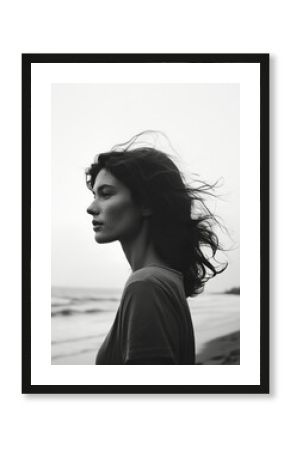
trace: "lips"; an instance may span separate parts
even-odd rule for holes
[[[95,220],[93,220],[92,223],[94,227],[99,227],[97,226],[103,225],[103,223]]]
[[[100,230],[103,225],[103,222],[99,222],[99,221],[94,220],[92,221],[93,227],[93,229],[95,232]]]

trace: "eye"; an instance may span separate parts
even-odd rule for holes
[[[100,194],[100,196],[104,198],[108,198],[111,197],[112,193],[107,191],[102,191]]]

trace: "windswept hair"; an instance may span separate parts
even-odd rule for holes
[[[92,190],[97,175],[101,169],[106,169],[121,182],[128,187],[135,203],[149,208],[152,213],[148,218],[150,235],[155,251],[164,262],[170,267],[181,272],[183,276],[185,292],[186,296],[192,296],[199,293],[203,290],[205,282],[225,270],[226,265],[217,264],[215,257],[217,250],[221,250],[218,237],[214,230],[217,220],[205,204],[205,194],[213,195],[212,190],[213,186],[203,183],[196,187],[188,185],[180,171],[170,157],[164,152],[150,146],[132,147],[132,142],[136,140],[134,136],[128,143],[118,145],[108,152],[99,154],[92,165],[86,171],[88,189]]]

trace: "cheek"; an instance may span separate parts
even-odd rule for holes
[[[111,225],[123,227],[123,226],[135,228],[133,227],[137,226],[140,222],[140,215],[131,201],[123,201],[111,205],[110,211],[108,211],[108,214]]]

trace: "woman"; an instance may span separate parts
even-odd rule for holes
[[[203,246],[210,247],[214,255],[219,246],[218,240],[210,225],[214,218],[207,208],[204,214],[193,218],[196,213],[197,203],[204,205],[201,195],[208,186],[194,189],[187,187],[178,168],[166,154],[149,146],[135,146],[138,135],[125,144],[115,147],[109,152],[99,154],[92,165],[87,170],[87,184],[95,198],[86,211],[91,215],[96,242],[101,243],[119,241],[132,270],[124,289],[119,308],[112,327],[98,353],[96,364],[195,364],[195,350],[194,335],[190,311],[185,297],[199,293],[207,279],[219,273],[202,250]]]

